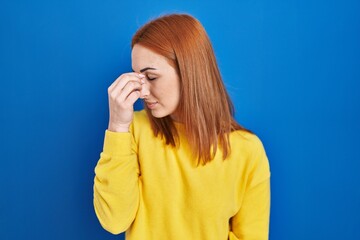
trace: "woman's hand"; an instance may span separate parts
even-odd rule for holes
[[[108,130],[115,132],[129,132],[129,127],[133,119],[133,113],[134,111],[133,106],[136,101],[140,96],[140,92],[142,88],[144,75],[136,73],[124,73],[114,81],[108,89],[109,107],[109,115],[110,113],[109,121]]]

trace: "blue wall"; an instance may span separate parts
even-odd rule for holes
[[[107,88],[121,72],[130,71],[130,39],[135,30],[148,20],[161,14],[177,11],[193,14],[203,23],[212,40],[225,83],[236,107],[236,117],[242,124],[256,132],[263,141],[271,164],[272,184],[271,240],[324,239],[360,239],[360,125],[360,1],[291,0],[283,1],[250,0],[232,1],[165,1],[155,0],[122,1],[48,0],[38,1],[2,0],[0,8],[0,112],[1,193],[0,204],[0,239],[123,239],[123,235],[114,236],[101,229],[93,210],[92,199],[93,170],[98,159],[108,119]]]

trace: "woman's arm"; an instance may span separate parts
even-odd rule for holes
[[[270,179],[268,179],[246,191],[241,207],[237,214],[231,219],[231,231],[229,237],[230,240],[267,240],[269,233],[269,226],[270,204]]]
[[[103,228],[114,234],[118,234],[127,230],[135,218],[139,203],[139,169],[136,151],[134,145],[134,141],[131,133],[127,132],[118,133],[106,130],[103,151],[100,156],[100,159],[95,169],[94,190],[94,199],[93,201],[96,214]]]
[[[255,134],[252,143],[254,143],[250,146],[252,154],[249,157],[249,170],[247,175],[244,180],[247,184],[244,194],[240,199],[241,203],[239,211],[231,218],[230,225],[230,231],[229,240],[267,240],[269,233],[270,200],[271,195],[270,192],[270,169],[268,159],[263,145],[260,139]]]
[[[114,234],[118,234],[127,230],[135,218],[139,202],[139,185],[138,187],[139,168],[137,158],[137,148],[133,136],[129,131],[133,118],[134,112],[133,105],[140,96],[140,91],[142,87],[144,75],[133,73],[124,73],[115,80],[108,89],[109,107],[109,124],[108,129],[105,134],[104,147],[97,165],[95,169],[94,190],[94,206],[96,214],[102,226],[108,231]]]

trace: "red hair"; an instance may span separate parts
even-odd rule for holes
[[[132,40],[132,48],[135,44],[139,44],[167,58],[172,66],[176,68],[178,74],[180,79],[180,102],[178,108],[180,120],[184,125],[186,136],[192,149],[194,156],[198,159],[198,163],[205,164],[213,159],[219,146],[222,151],[224,160],[230,153],[229,133],[233,131],[241,129],[250,132],[237,123],[234,119],[234,108],[229,96],[227,93],[223,83],[210,40],[205,30],[199,21],[190,15],[182,14],[173,14],[160,17],[147,23],[136,32]],[[155,136],[159,135],[165,138],[166,143],[176,147],[178,134],[170,115],[163,118],[156,118],[152,116],[148,108],[144,106],[150,120]]]

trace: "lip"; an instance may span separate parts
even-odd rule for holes
[[[159,102],[146,102],[147,107],[150,109],[154,109],[158,103]]]

